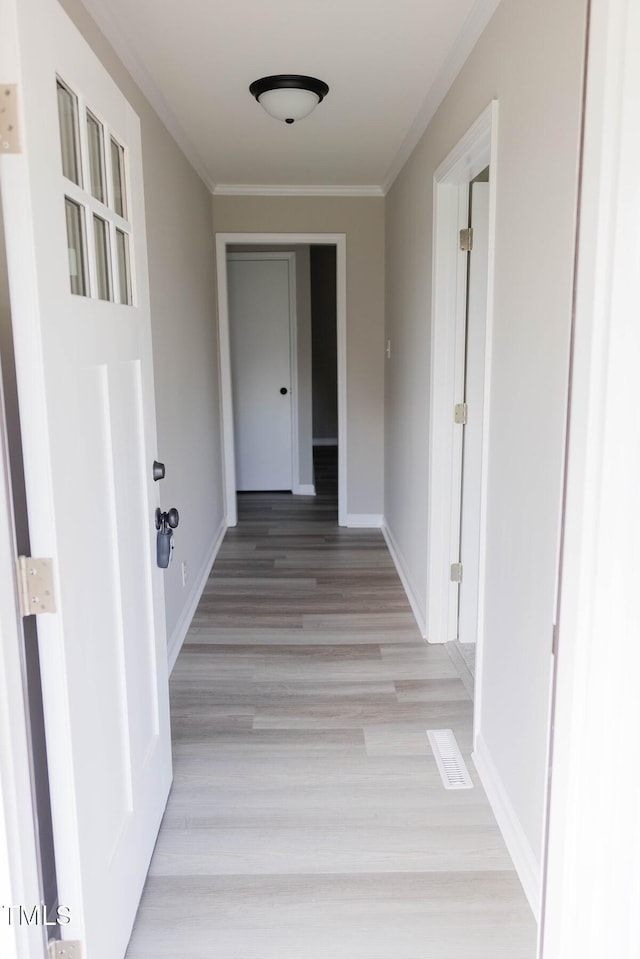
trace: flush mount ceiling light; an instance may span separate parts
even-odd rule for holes
[[[270,116],[290,124],[309,115],[324,98],[329,90],[328,85],[322,81],[309,76],[284,74],[265,77],[255,81],[249,87],[250,92]]]

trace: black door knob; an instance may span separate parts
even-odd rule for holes
[[[286,395],[288,392],[287,388],[286,387],[282,387],[280,390],[280,394],[282,395]]]
[[[169,527],[174,530],[179,524],[179,513],[175,507],[164,513],[159,507],[155,510],[155,525],[157,530],[165,529]]]

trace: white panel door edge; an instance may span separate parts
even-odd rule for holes
[[[15,547],[14,521],[1,375],[0,373],[0,903],[4,905],[0,927],[0,955],[5,959],[42,959],[44,948],[44,927],[17,923],[14,911],[12,924],[8,923],[7,906],[13,904],[39,903],[41,894],[39,859],[36,844],[35,819],[31,778],[23,654],[22,622],[19,616],[15,572]]]
[[[58,613],[40,616],[38,626],[54,832],[60,901],[70,909],[72,922],[61,929],[65,938],[83,940],[86,959],[121,959],[125,952],[171,780],[166,647],[162,574],[155,566],[154,510],[159,496],[150,474],[156,448],[140,127],[138,118],[57,2],[49,0],[0,0],[3,26],[0,53],[9,75],[2,80],[18,83],[22,153],[0,158],[9,275],[31,540],[34,555],[54,557]],[[62,174],[56,76],[76,95],[83,187]],[[98,200],[91,186],[86,106],[103,126],[107,203]],[[79,276],[78,258],[70,258],[66,196],[85,229],[78,246],[86,254],[90,297],[71,292],[70,273]],[[132,304],[101,300],[98,238],[103,235],[97,220],[112,224],[106,230],[112,290],[124,292],[130,279]],[[129,210],[119,212],[111,137],[124,148],[124,184]],[[118,269],[118,232],[128,237],[131,270]]]

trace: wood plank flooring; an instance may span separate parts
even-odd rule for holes
[[[246,494],[239,497],[239,526],[228,532],[171,680],[175,779],[126,959],[465,959],[534,959],[536,927],[470,759],[472,702],[446,650],[422,642],[380,531],[339,529],[336,524],[335,465],[330,451],[322,450],[316,467],[317,497],[306,499],[285,494]],[[476,784],[472,791],[448,792],[443,789],[425,732],[430,727],[453,727]]]

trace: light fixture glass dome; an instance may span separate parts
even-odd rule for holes
[[[276,75],[262,78],[252,83],[249,89],[251,93],[269,115],[289,124],[308,116],[329,91],[327,84],[315,78],[299,75]]]
[[[317,95],[311,91],[290,88],[292,89],[278,89],[267,91],[257,99],[260,104],[270,116],[285,122],[293,122],[309,115],[320,101]]]

